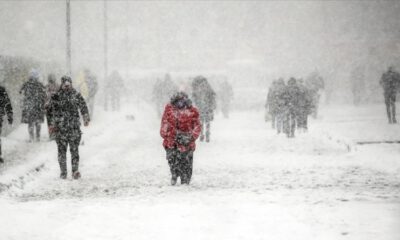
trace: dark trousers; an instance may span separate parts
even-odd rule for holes
[[[396,117],[396,108],[395,104],[396,100],[396,93],[390,94],[385,93],[384,98],[385,96],[385,102],[387,114],[388,119],[389,123],[395,123],[397,122]]]
[[[0,158],[2,155],[2,146],[1,137],[0,140]],[[2,119],[0,119],[0,137],[2,133]]]
[[[69,145],[71,156],[72,168],[72,172],[74,172],[78,171],[79,167],[79,146],[81,138],[80,134],[76,135],[64,136],[57,136],[56,141],[58,149],[58,160],[60,167],[61,173],[67,173],[67,171],[66,154],[68,145]]]
[[[39,140],[40,140],[41,123],[38,121],[30,121],[28,124],[28,129],[30,140],[31,141],[35,140],[34,139],[34,131],[36,127],[36,139]]]
[[[192,176],[193,162],[193,151],[184,152],[180,152],[178,149],[174,148],[170,149],[166,149],[166,155],[172,176],[179,177],[181,178],[181,184],[189,184]]]
[[[302,129],[307,130],[308,128],[308,114],[303,112],[301,112],[297,114],[297,127],[298,129]]]
[[[288,111],[284,119],[284,130],[288,138],[289,137],[294,137],[294,134],[296,126],[296,114],[293,112],[295,111]]]
[[[281,112],[277,114],[276,115],[276,119],[275,117],[277,133],[279,134],[280,133],[285,130],[284,129],[285,114]]]

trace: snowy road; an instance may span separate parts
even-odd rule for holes
[[[373,119],[368,111],[356,114],[361,118],[351,122],[336,114],[333,108],[325,112],[322,120],[312,121],[309,133],[299,135],[293,140],[277,134],[262,120],[263,114],[255,112],[236,112],[228,120],[217,117],[213,125],[212,144],[200,143],[194,157],[194,177],[190,186],[169,186],[169,172],[158,132],[159,120],[143,105],[138,108],[126,108],[114,117],[100,110],[96,114],[97,120],[84,132],[85,145],[81,147],[81,170],[83,177],[80,181],[60,180],[55,143],[44,142],[34,145],[23,142],[26,132],[24,125],[5,140],[6,157],[11,163],[0,169],[2,186],[0,196],[2,211],[0,218],[0,239],[224,239],[400,239],[400,176],[399,145],[389,145],[355,146],[354,141],[364,138],[394,138],[399,135],[399,127],[386,125],[383,119]],[[134,113],[135,121],[128,120],[125,115]],[[42,164],[42,168],[36,171],[35,167]],[[20,178],[21,174],[34,169]]]

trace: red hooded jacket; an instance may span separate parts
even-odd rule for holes
[[[201,128],[198,110],[192,106],[180,109],[171,104],[167,104],[164,111],[162,118],[160,132],[161,136],[164,140],[163,144],[164,148],[172,148],[177,147],[179,151],[184,152],[191,150],[194,151],[196,146],[195,142],[201,132]],[[177,131],[191,134],[192,138],[191,142],[187,146],[176,143],[176,137]]]

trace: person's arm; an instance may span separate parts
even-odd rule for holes
[[[4,89],[3,95],[4,93],[3,99],[4,97],[4,105],[5,103],[4,107],[7,115],[8,124],[9,122],[10,126],[13,122],[13,111],[12,107],[11,102],[8,95],[6,91]]]
[[[172,129],[173,125],[171,125],[169,121],[171,113],[171,110],[169,106],[167,105],[165,108],[162,118],[161,123],[160,132],[160,136],[164,139],[168,137],[169,137],[171,131],[171,127]]]
[[[84,99],[80,93],[77,93],[78,103],[81,114],[84,122],[84,126],[88,126],[90,121],[89,111],[86,103]]]

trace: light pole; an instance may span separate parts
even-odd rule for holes
[[[66,46],[66,63],[67,73],[70,77],[72,71],[71,70],[71,27],[70,8],[70,0],[66,0]]]

